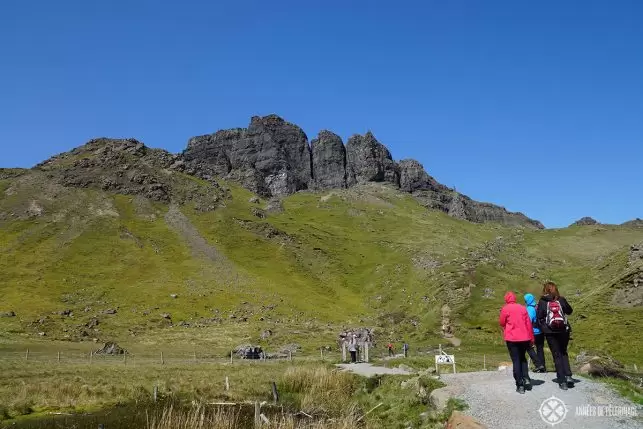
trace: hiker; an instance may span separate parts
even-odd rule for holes
[[[503,337],[506,342],[513,365],[513,374],[516,385],[516,392],[524,394],[526,390],[531,390],[531,381],[529,377],[527,360],[525,355],[528,349],[534,342],[534,334],[531,322],[529,316],[525,307],[516,303],[516,298],[514,293],[510,291],[505,294],[505,303],[500,312],[499,323],[503,330]]]
[[[535,367],[534,372],[539,373],[547,373],[546,368],[544,354],[544,345],[545,337],[541,330],[539,329],[536,314],[536,309],[537,303],[534,296],[528,292],[524,297],[525,304],[532,324],[535,341],[535,351],[533,347],[528,348],[528,353]]]
[[[408,356],[409,345],[405,342],[403,345],[403,349],[404,357],[407,358]]]
[[[357,355],[358,347],[356,335],[353,335],[349,345],[349,350],[351,358],[351,363],[356,363],[357,361]]]
[[[388,355],[389,357],[394,356],[393,345],[393,344],[389,342],[387,346],[388,350]]]
[[[574,387],[574,381],[573,379],[567,350],[571,331],[571,326],[567,320],[567,316],[572,314],[573,310],[565,298],[560,295],[556,284],[552,282],[546,282],[543,287],[543,296],[540,298],[537,309],[537,318],[539,326],[543,333],[551,351],[555,366],[560,389],[566,390],[570,387]]]

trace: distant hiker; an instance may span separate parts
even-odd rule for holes
[[[357,361],[357,357],[358,347],[357,340],[355,335],[353,335],[353,337],[350,342],[349,346],[349,350],[351,358],[351,363],[356,363]]]
[[[539,329],[537,319],[537,313],[536,309],[537,303],[534,296],[528,293],[523,296],[530,319],[532,323],[535,340],[535,351],[533,347],[528,348],[528,353],[535,367],[534,372],[539,373],[547,373],[546,368],[544,354],[544,345],[545,337],[541,330]]]
[[[573,310],[565,298],[560,295],[556,284],[552,282],[546,282],[543,287],[543,296],[540,298],[537,309],[537,319],[541,330],[544,334],[552,354],[557,374],[557,380],[561,389],[566,390],[570,387],[574,387],[574,381],[573,379],[567,350],[571,331],[571,326],[567,320],[567,316],[572,314]]]
[[[404,356],[405,358],[409,356],[408,355],[409,345],[406,343],[404,343],[403,346],[403,350]]]
[[[530,346],[534,343],[534,335],[532,325],[525,307],[516,303],[516,298],[514,293],[510,291],[505,294],[505,303],[500,312],[499,323],[503,330],[503,337],[506,342],[513,365],[513,374],[516,385],[516,392],[524,394],[526,390],[531,390],[531,381],[529,377],[527,360],[525,355]]]
[[[388,350],[388,356],[394,356],[393,345],[393,344],[389,342],[387,346]]]

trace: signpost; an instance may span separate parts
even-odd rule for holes
[[[453,355],[448,355],[443,352],[441,352],[443,353],[435,356],[435,361],[436,373],[439,374],[439,365],[452,365],[453,371],[453,373],[456,373],[456,367],[455,356]]]

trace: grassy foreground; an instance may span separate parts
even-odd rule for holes
[[[367,379],[337,370],[328,365],[304,361],[299,362],[243,362],[231,364],[119,365],[112,363],[96,363],[92,365],[25,363],[2,364],[0,377],[0,420],[12,418],[32,418],[54,412],[95,411],[120,404],[140,404],[144,407],[151,402],[153,386],[158,386],[159,398],[170,405],[160,414],[155,414],[148,424],[150,428],[205,428],[238,427],[230,424],[241,418],[207,405],[222,402],[272,402],[271,382],[276,381],[280,398],[281,413],[271,413],[272,424],[267,427],[284,428],[349,427],[361,422],[362,427],[430,427],[443,421],[448,415],[434,415],[421,419],[421,414],[428,409],[428,394],[441,384],[430,377],[382,377]],[[303,423],[294,417],[299,411],[310,417]],[[229,384],[229,391],[224,384],[227,376]],[[202,420],[202,426],[192,424]],[[403,382],[412,380],[408,387]],[[197,404],[194,408],[184,404]]]

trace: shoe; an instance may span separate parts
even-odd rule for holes
[[[545,367],[538,367],[536,368],[535,368],[533,372],[536,373],[546,373],[546,371]]]
[[[522,394],[526,393],[525,392],[525,387],[522,385],[518,385],[516,389],[517,393]]]
[[[559,386],[561,390],[568,390],[568,386],[567,383],[560,383]]]
[[[530,391],[532,390],[532,384],[530,379],[528,378],[524,378],[523,381],[523,385],[525,390]]]
[[[573,388],[574,386],[574,381],[572,377],[570,376],[566,376],[565,379],[565,381],[568,387]]]

